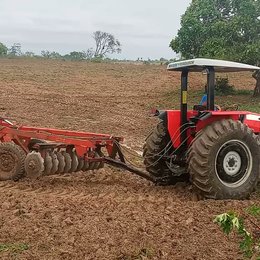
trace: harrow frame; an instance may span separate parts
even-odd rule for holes
[[[13,124],[6,119],[2,118],[0,120],[0,142],[13,142],[22,147],[25,152],[28,153],[28,145],[32,139],[38,139],[48,141],[47,145],[45,144],[38,144],[40,147],[49,146],[57,148],[65,147],[69,147],[73,146],[76,150],[79,157],[85,157],[87,152],[93,149],[101,148],[102,147],[106,147],[109,156],[112,156],[113,152],[113,145],[116,140],[118,142],[123,141],[123,137],[116,137],[106,134],[99,134],[95,133],[74,131],[57,129],[49,128],[45,128],[22,126],[18,126]]]

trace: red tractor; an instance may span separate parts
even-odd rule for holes
[[[144,163],[148,172],[152,175],[158,177],[168,177],[171,181],[176,182],[183,179],[189,179],[198,192],[207,198],[218,199],[242,199],[247,198],[257,185],[260,175],[260,114],[253,113],[245,111],[224,111],[215,105],[214,99],[215,79],[215,72],[230,72],[251,71],[260,70],[260,68],[244,64],[219,60],[201,59],[188,60],[172,63],[168,65],[168,70],[173,71],[181,71],[181,109],[177,110],[157,111],[157,115],[161,120],[154,131],[148,137],[144,146]],[[195,105],[192,111],[187,109],[187,98],[188,78],[189,72],[204,72],[207,74],[206,101],[206,105]]]
[[[224,61],[201,59],[196,59],[168,64],[168,70],[181,71],[181,110],[156,111],[161,120],[154,131],[147,138],[144,147],[144,162],[147,172],[138,169],[126,163],[120,144],[122,137],[114,137],[110,135],[14,125],[5,118],[0,118],[0,180],[17,180],[24,176],[35,178],[45,175],[59,174],[93,170],[102,168],[105,163],[125,169],[157,184],[168,184],[189,179],[195,188],[206,198],[221,199],[243,199],[248,197],[255,188],[259,180],[260,168],[260,114],[243,111],[227,111],[217,110],[214,101],[215,72],[256,71],[260,68],[244,64]],[[187,109],[187,96],[188,76],[189,72],[200,72],[204,70],[207,74],[207,100],[205,105],[195,105],[192,111]]]

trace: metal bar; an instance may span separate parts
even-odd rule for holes
[[[188,70],[183,70],[181,76],[181,110],[181,126],[180,131],[182,132],[181,135],[181,144],[182,142],[184,147],[186,145],[185,143],[187,139],[187,129],[185,129],[185,125],[187,122],[188,121],[187,116],[187,97],[188,79]]]
[[[207,110],[214,111],[215,107],[214,101],[214,97],[215,81],[215,72],[214,67],[209,67],[207,73]]]
[[[110,135],[106,134],[102,134],[86,132],[82,132],[66,130],[56,129],[47,128],[29,127],[25,126],[21,126],[18,128],[19,130],[32,131],[43,132],[59,135],[70,137],[87,138],[97,138],[103,139],[101,138],[109,139],[116,138],[120,140],[124,138],[118,137],[113,137]]]
[[[52,141],[62,143],[78,145],[85,146],[83,147],[95,148],[95,145],[98,143],[106,142],[106,144],[113,143],[113,139],[109,138],[103,139],[98,139],[94,140],[86,138],[84,139],[80,139],[72,137],[67,137],[66,135],[62,135],[54,134],[46,132],[38,132],[26,130],[15,129],[7,127],[6,127],[0,131],[1,133],[6,134],[10,134],[16,136],[27,138],[34,138]]]
[[[126,163],[124,155],[121,149],[121,145],[119,143],[115,143],[117,147],[117,153],[121,162]]]
[[[154,177],[150,175],[146,172],[132,166],[120,161],[113,159],[109,157],[104,157],[106,163],[111,165],[117,167],[127,170],[130,172],[135,174],[139,176],[155,183],[157,182],[157,178]]]

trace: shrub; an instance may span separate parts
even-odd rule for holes
[[[244,253],[245,257],[253,259],[260,259],[260,229],[259,225],[260,215],[260,207],[254,205],[249,208],[242,214],[244,216],[240,216],[233,212],[225,213],[218,215],[214,220],[214,222],[218,223],[224,233],[228,235],[233,231],[237,232],[239,240],[239,246],[240,250]],[[251,232],[246,228],[244,222],[246,221],[251,224]]]
[[[227,95],[234,94],[235,92],[234,86],[229,84],[229,79],[227,78],[217,77],[216,80],[215,86],[215,90],[218,95]]]

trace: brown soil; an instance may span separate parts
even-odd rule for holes
[[[173,187],[159,187],[121,170],[107,167],[97,172],[82,173],[57,177],[45,177],[33,181],[26,179],[16,182],[0,182],[0,259],[155,259],[243,259],[238,250],[237,236],[226,237],[213,222],[214,215],[233,209],[239,212],[250,205],[260,203],[256,195],[249,201],[198,201],[189,185],[179,184]],[[0,60],[0,103],[1,115],[14,120],[21,124],[108,133],[124,136],[126,144],[136,150],[141,150],[145,137],[157,120],[148,117],[148,110],[154,106],[178,107],[174,91],[179,84],[179,74],[166,72],[164,67],[126,64],[100,64],[76,62],[33,60]],[[191,87],[203,86],[203,78],[192,74]],[[243,83],[253,90],[254,81],[250,79]],[[232,75],[232,81],[241,83],[241,78]],[[174,93],[170,99],[168,93]]]

